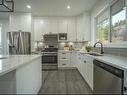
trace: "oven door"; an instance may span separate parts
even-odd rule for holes
[[[42,55],[42,64],[57,64],[57,55]]]

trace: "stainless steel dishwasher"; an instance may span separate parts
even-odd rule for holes
[[[123,70],[121,70],[112,66],[106,64],[97,60],[95,60],[93,61],[94,65],[94,94],[123,94],[123,76],[124,78]]]

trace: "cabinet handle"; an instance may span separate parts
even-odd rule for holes
[[[61,59],[65,59],[67,58],[63,58]]]
[[[63,53],[61,54],[65,54],[67,53]]]
[[[67,64],[63,64],[61,65],[65,65]]]

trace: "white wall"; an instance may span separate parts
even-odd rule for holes
[[[2,31],[1,36],[2,34],[1,38],[2,36],[2,46],[0,50],[0,53],[3,54],[8,54],[7,40],[7,35],[6,34],[9,30],[9,19],[0,19],[0,24],[2,24]]]
[[[99,0],[96,4],[91,12],[91,42],[94,44],[96,42],[95,38],[96,40],[95,36],[96,30],[95,32],[96,29],[95,24],[96,26],[95,19],[106,7],[107,9],[107,7],[109,4],[110,0]]]
[[[31,18],[31,13],[13,13],[10,15],[10,19],[9,30],[12,31],[16,31],[21,30],[27,32],[31,32],[31,22],[32,16]]]

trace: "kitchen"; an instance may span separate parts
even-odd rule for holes
[[[127,24],[126,20],[127,18],[127,0],[1,0],[0,3],[0,94],[127,94],[127,58],[126,60],[127,52],[127,32],[126,28]]]

